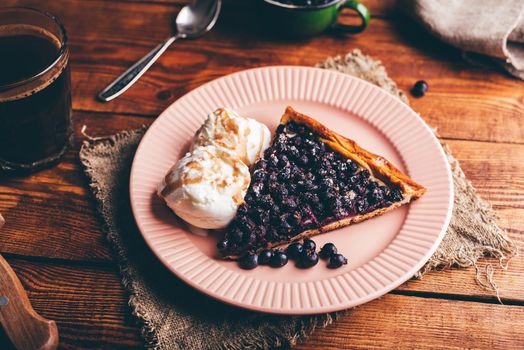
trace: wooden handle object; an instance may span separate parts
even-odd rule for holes
[[[58,344],[58,330],[55,322],[44,318],[37,314],[32,307],[25,291],[20,281],[12,269],[2,256],[0,256],[0,322],[6,334],[17,350],[32,350],[36,349],[47,350],[53,350],[57,348]],[[3,222],[3,219],[0,214],[0,228]]]

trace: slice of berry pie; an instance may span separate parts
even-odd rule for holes
[[[265,152],[264,158],[257,161],[251,170],[251,182],[243,204],[239,208],[235,218],[227,228],[224,239],[217,244],[223,257],[235,259],[249,252],[257,252],[265,248],[277,246],[349,225],[383,214],[422,196],[426,190],[382,157],[368,152],[353,141],[330,130],[317,121],[288,107],[280,122],[271,145]]]

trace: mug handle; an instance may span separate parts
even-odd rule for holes
[[[361,19],[361,25],[348,25],[340,23],[337,21],[333,24],[333,28],[349,33],[354,33],[352,34],[363,32],[367,27],[369,23],[371,18],[370,13],[366,6],[359,2],[354,0],[344,0],[339,3],[337,10],[339,15],[344,8],[348,8],[357,12]]]

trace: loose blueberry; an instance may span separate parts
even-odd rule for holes
[[[411,93],[416,97],[421,97],[428,91],[429,87],[427,83],[423,80],[418,80],[420,81],[417,81],[411,90]]]
[[[332,268],[332,269],[341,267],[343,265],[347,264],[347,259],[341,254],[335,254],[331,256],[328,263],[328,268]]]
[[[307,252],[309,251],[303,251],[298,262],[298,267],[305,268],[310,268],[314,266],[318,263],[319,259],[319,257],[317,253],[313,251]]]
[[[258,259],[258,263],[261,265],[265,265],[269,264],[270,261],[273,256],[273,251],[270,249],[263,249],[259,254]]]
[[[327,243],[321,248],[320,253],[320,257],[323,259],[327,259],[334,255],[335,254],[337,254],[337,250],[336,246],[332,243]]]
[[[260,198],[264,189],[265,186],[263,182],[252,182],[251,187],[251,191],[255,199],[256,198]]]
[[[252,269],[256,268],[258,265],[258,256],[253,254],[245,254],[239,261],[239,266],[243,269],[249,270]]]
[[[304,249],[302,244],[298,242],[293,242],[288,246],[286,251],[289,257],[290,258],[294,260],[300,259],[299,258]]]
[[[274,252],[273,256],[270,261],[270,266],[273,267],[278,268],[276,267],[281,267],[287,264],[288,260],[288,258],[286,254],[282,251],[278,250]]]
[[[305,251],[311,252],[315,251],[316,247],[316,244],[313,240],[309,239],[304,239],[303,243],[303,247]]]

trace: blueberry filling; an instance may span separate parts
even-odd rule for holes
[[[271,146],[265,151],[264,158],[256,162],[252,169],[252,180],[245,198],[245,202],[239,209],[235,218],[226,230],[225,238],[216,245],[223,255],[242,256],[249,252],[253,253],[273,243],[285,243],[305,230],[318,228],[338,220],[368,213],[388,206],[403,199],[402,193],[398,188],[387,186],[373,178],[369,172],[354,161],[345,157],[334,151],[319,140],[320,136],[303,125],[289,122],[285,125],[279,125]],[[305,243],[304,250],[308,249]]]

